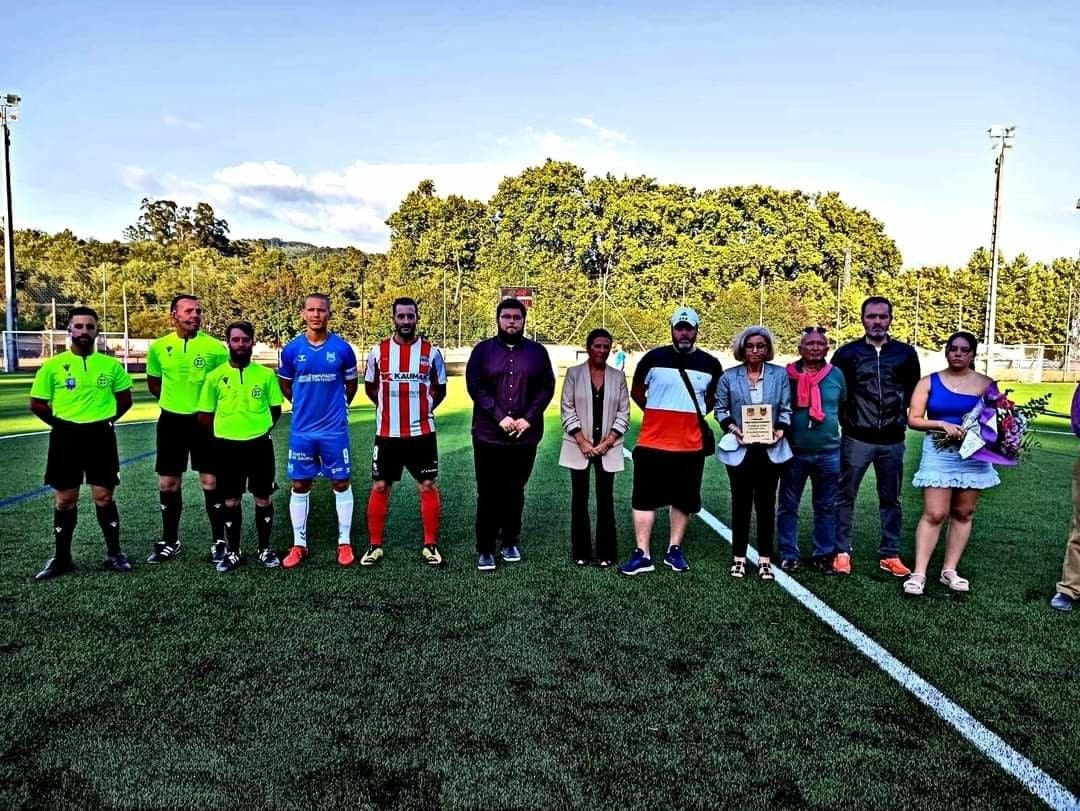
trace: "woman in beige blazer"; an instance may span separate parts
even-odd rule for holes
[[[578,566],[584,566],[594,559],[601,568],[610,567],[618,559],[613,491],[615,473],[624,469],[623,438],[629,423],[629,395],[624,372],[607,365],[612,343],[611,334],[603,329],[593,329],[586,339],[587,362],[567,370],[561,395],[561,414],[564,433],[559,464],[570,469],[572,489],[571,514],[571,555]],[[588,504],[590,469],[596,473],[597,525],[595,551],[593,555]]]

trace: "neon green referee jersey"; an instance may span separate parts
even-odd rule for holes
[[[155,340],[148,349],[146,375],[162,378],[159,406],[164,410],[180,414],[195,414],[199,409],[199,396],[208,373],[228,361],[228,351],[222,342],[200,331],[190,339],[181,338],[174,332]]]
[[[87,356],[78,355],[69,350],[46,360],[36,373],[30,393],[31,398],[48,401],[55,417],[70,422],[84,424],[114,419],[117,411],[116,393],[132,389],[132,380],[119,361],[110,356],[95,352]]]
[[[266,435],[273,425],[270,407],[283,405],[283,397],[276,373],[267,368],[253,363],[242,369],[226,364],[215,369],[208,374],[202,389],[198,411],[214,414],[214,434],[217,438],[233,440],[247,440]]]

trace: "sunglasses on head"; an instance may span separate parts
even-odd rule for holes
[[[803,334],[818,333],[824,336],[826,333],[826,328],[821,326],[808,326],[803,329]]]

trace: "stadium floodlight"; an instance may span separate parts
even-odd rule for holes
[[[15,330],[17,326],[16,276],[14,250],[14,234],[12,214],[12,200],[9,152],[10,142],[9,122],[17,119],[15,109],[21,100],[17,94],[4,94],[0,99],[0,126],[2,130],[5,195],[4,240],[6,301],[5,336],[4,351],[6,364],[5,368],[7,372],[18,371],[18,357]]]
[[[995,162],[995,184],[991,239],[991,268],[989,284],[985,339],[986,349],[986,374],[992,376],[992,367],[995,342],[997,295],[999,265],[997,247],[1001,185],[1005,151],[1012,147],[1016,126],[992,125],[987,132],[991,142],[991,147],[997,151]]]

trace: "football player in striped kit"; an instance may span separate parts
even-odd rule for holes
[[[434,412],[446,395],[447,374],[441,352],[429,341],[417,334],[418,306],[414,298],[402,297],[394,300],[392,307],[394,334],[373,347],[367,360],[365,375],[365,393],[376,406],[376,433],[372,453],[372,486],[367,509],[369,547],[360,560],[362,566],[375,566],[383,556],[384,529],[392,485],[400,479],[406,469],[418,484],[423,537],[422,557],[427,564],[438,566],[444,562],[437,541],[441,510],[440,495],[436,485],[438,458]]]

